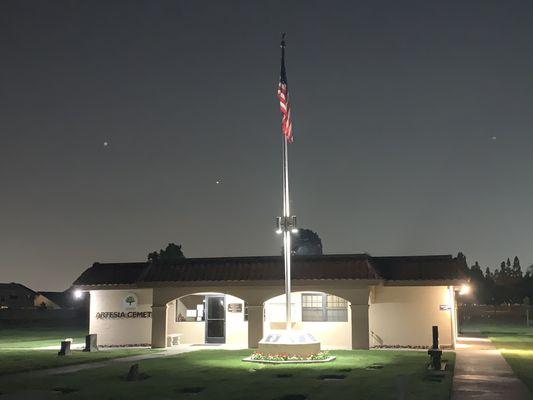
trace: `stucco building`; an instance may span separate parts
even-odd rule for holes
[[[284,328],[285,312],[283,259],[278,256],[259,257],[207,258],[186,259],[170,264],[132,263],[96,263],[85,271],[74,283],[76,288],[90,292],[90,333],[97,333],[99,345],[110,346],[149,345],[156,348],[166,347],[178,336],[182,343],[225,343],[254,348],[266,333]],[[465,282],[465,261],[448,255],[428,256],[376,257],[365,254],[346,255],[294,256],[292,271],[292,318],[294,329],[303,329],[317,337],[325,348],[365,349],[383,346],[429,346],[431,342],[431,326],[439,325],[441,345],[451,347],[455,345],[457,330],[455,297],[457,288]]]

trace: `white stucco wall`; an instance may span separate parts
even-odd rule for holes
[[[247,347],[248,339],[248,322],[244,320],[244,301],[234,296],[228,295],[226,297],[226,343],[234,345],[242,345],[243,347]],[[228,304],[232,303],[237,304],[241,304],[243,312],[228,312]]]
[[[168,330],[168,334],[175,333],[179,333],[183,336],[180,337],[180,343],[185,344],[201,344],[205,343],[205,322],[175,322],[172,326],[172,328]]]
[[[98,313],[135,312],[147,312],[151,313],[152,299],[152,289],[137,289],[133,290],[94,290],[90,292],[90,311],[89,332],[97,334],[98,345],[104,346],[149,345],[151,342],[151,327],[152,321],[151,317],[143,318],[97,318]],[[126,308],[124,304],[125,297],[131,293],[136,294],[138,301],[136,308]]]
[[[432,342],[432,326],[439,326],[440,345],[449,346],[453,344],[451,310],[440,310],[441,305],[453,308],[453,301],[447,286],[412,286],[410,287],[376,287],[373,294],[369,310],[370,342],[371,346],[383,344],[392,345],[430,346]]]
[[[373,289],[369,309],[370,345],[396,345],[429,346],[431,342],[431,328],[434,324],[439,326],[441,346],[453,345],[452,326],[452,311],[439,309],[442,304],[453,308],[453,299],[447,287],[441,286],[392,287],[388,286],[378,286]],[[151,344],[152,318],[95,318],[99,312],[127,312],[132,310],[125,309],[124,300],[127,294],[134,293],[138,298],[137,307],[132,311],[141,312],[151,312],[152,298],[152,289],[135,289],[131,290],[91,290],[90,333],[98,333],[98,344],[106,346]],[[292,293],[293,321],[296,329],[302,329],[312,334],[321,341],[323,348],[351,348],[351,313],[348,307],[348,322],[302,322],[301,292]],[[236,297],[226,294],[226,343],[234,345],[247,346],[248,332],[248,322],[244,321],[244,301]],[[167,333],[182,333],[181,341],[185,344],[205,343],[205,321],[176,322],[176,301],[168,302]],[[265,302],[264,334],[284,327],[285,313],[284,296],[277,296]],[[228,312],[229,303],[241,303],[243,312]]]

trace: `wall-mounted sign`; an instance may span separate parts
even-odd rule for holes
[[[134,293],[128,293],[124,298],[123,300],[123,304],[125,309],[133,309],[137,308],[138,302],[138,298],[136,294]]]
[[[228,312],[233,313],[241,313],[242,311],[242,303],[229,303],[228,306]]]
[[[123,319],[144,318],[152,318],[152,312],[150,311],[143,312],[137,311],[131,311],[127,312],[96,312],[96,319]]]
[[[196,318],[198,314],[198,311],[195,309],[187,309],[186,312],[186,317],[192,318]]]
[[[451,309],[452,308],[448,305],[440,305],[440,310],[443,311],[447,311]]]

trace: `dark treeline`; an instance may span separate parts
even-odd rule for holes
[[[464,303],[471,303],[497,305],[506,304],[529,304],[529,299],[533,299],[533,266],[530,266],[524,273],[520,264],[518,257],[514,257],[513,263],[509,258],[499,264],[501,265],[492,272],[487,266],[484,270],[477,261],[469,268],[468,273],[470,278],[473,291],[471,295],[467,298],[462,299]]]

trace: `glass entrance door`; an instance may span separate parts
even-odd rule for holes
[[[225,343],[225,295],[208,295],[206,298],[206,324],[205,343]]]

